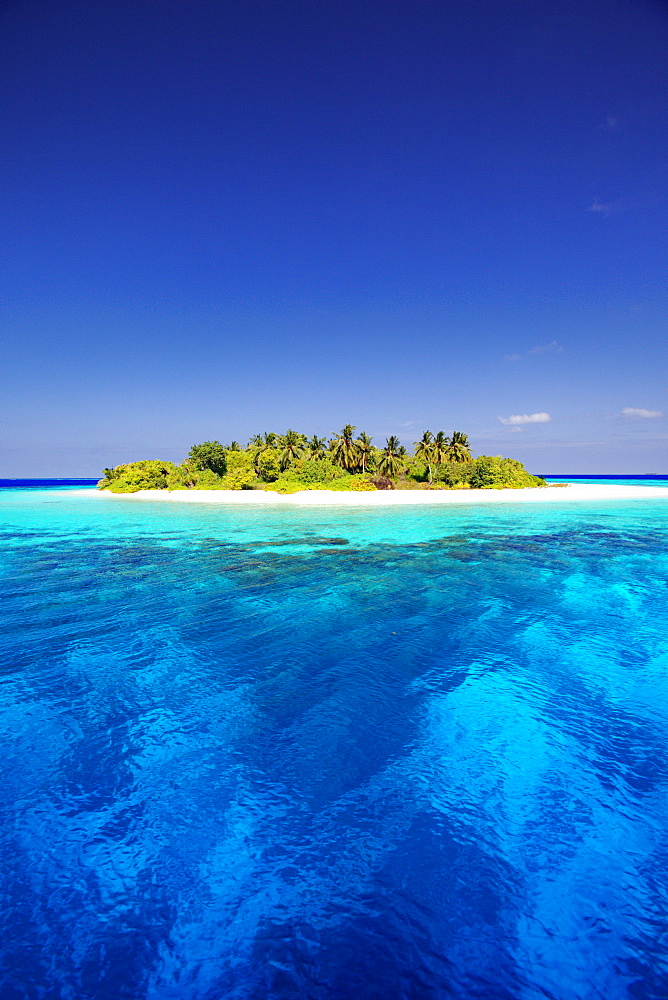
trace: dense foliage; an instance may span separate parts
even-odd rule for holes
[[[179,465],[154,460],[129,463],[105,470],[98,487],[119,493],[127,493],[145,489],[216,489],[225,490],[258,489],[287,493],[305,489],[350,490],[369,490],[390,488],[415,489],[521,488],[544,485],[544,480],[529,474],[519,461],[498,456],[472,457],[467,435],[456,431],[448,438],[442,430],[435,434],[425,431],[411,455],[395,436],[388,437],[384,448],[375,447],[370,437],[363,432],[355,437],[355,427],[348,424],[329,441],[316,436],[308,437],[291,429],[281,436],[273,432],[254,436],[244,450],[236,441],[226,446],[215,440],[193,445],[186,459]]]
[[[201,444],[192,446],[188,456],[188,460],[197,470],[204,471],[209,470],[220,476],[224,475],[226,471],[226,449],[219,441],[208,441]]]
[[[154,460],[145,460],[120,465],[113,468],[104,470],[104,477],[98,485],[102,488],[107,488],[116,493],[128,493],[146,489],[167,489],[178,468],[173,463]]]

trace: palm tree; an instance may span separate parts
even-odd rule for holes
[[[333,462],[349,472],[358,466],[358,448],[356,443],[353,438],[355,427],[351,425],[345,425],[341,432],[330,442],[330,447],[332,452]]]
[[[357,446],[358,455],[361,461],[362,473],[365,474],[367,470],[368,464],[372,449],[372,438],[368,436],[365,432],[361,432],[355,443]]]
[[[326,438],[320,438],[315,435],[308,441],[307,449],[309,459],[321,459],[326,452]]]
[[[248,448],[253,455],[254,466],[256,474],[260,473],[261,456],[267,451],[267,449],[274,446],[276,441],[276,435],[273,433],[265,433],[265,435],[257,434],[252,437],[249,442]]]
[[[240,451],[241,449],[239,443],[236,441],[232,441],[230,445],[228,450],[233,451]]]
[[[305,435],[299,433],[293,430],[287,430],[285,434],[278,439],[278,445],[280,449],[279,464],[281,471],[285,471],[294,462],[298,459],[304,457],[305,451]]]
[[[402,465],[402,461],[400,455],[401,446],[397,437],[393,435],[387,439],[385,448],[378,464],[378,470],[380,474],[389,478],[394,478],[398,475]]]
[[[455,431],[447,442],[446,456],[449,461],[456,463],[468,463],[472,461],[469,441],[467,435],[462,432]]]
[[[434,457],[433,436],[431,432],[426,430],[419,442],[414,442],[415,452],[415,457],[427,463],[429,483],[433,483],[432,464]]]
[[[432,444],[433,452],[433,461],[435,465],[442,465],[447,459],[447,449],[449,442],[449,440],[443,431],[439,431],[435,436]]]

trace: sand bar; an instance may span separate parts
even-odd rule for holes
[[[347,506],[381,506],[471,504],[564,503],[602,501],[633,500],[639,501],[668,500],[668,488],[619,485],[575,484],[566,486],[553,486],[523,489],[483,490],[388,490],[371,492],[305,491],[292,494],[282,494],[257,490],[226,491],[222,490],[186,490],[169,492],[165,490],[144,490],[129,494],[113,494],[107,490],[95,491],[94,495],[113,500],[139,500],[175,502],[254,505]],[[89,495],[91,491],[80,491]]]

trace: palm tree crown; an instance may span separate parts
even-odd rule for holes
[[[372,450],[372,438],[368,436],[365,432],[361,432],[355,443],[356,443],[359,458],[361,462],[361,466],[363,475],[367,471],[369,460]]]
[[[434,451],[433,436],[431,432],[427,430],[419,441],[414,443],[416,457],[427,464],[428,471],[429,483],[433,482],[432,465],[434,458]]]
[[[311,459],[320,459],[326,452],[326,446],[327,442],[325,437],[321,438],[315,435],[314,434],[308,442],[307,447],[308,457]]]
[[[268,449],[275,447],[277,442],[277,435],[271,431],[263,435],[257,434],[250,439],[248,447],[253,454],[254,467],[257,474],[260,474],[262,455],[268,451]]]
[[[469,440],[465,433],[455,431],[447,443],[446,456],[449,461],[457,463],[468,463],[472,461]]]
[[[358,448],[356,443],[353,438],[355,430],[354,426],[347,424],[338,435],[335,435],[330,445],[332,452],[333,462],[350,472],[358,466]]]
[[[443,431],[439,431],[435,436],[433,442],[433,460],[436,465],[442,465],[446,460],[446,453],[448,445],[448,439]]]
[[[386,444],[378,464],[378,470],[381,474],[390,478],[396,477],[401,469],[402,461],[400,454],[401,445],[397,437],[393,435],[387,439]]]
[[[278,445],[280,449],[279,460],[279,464],[282,471],[284,471],[298,459],[304,457],[306,436],[293,430],[287,430],[285,434],[278,439]]]

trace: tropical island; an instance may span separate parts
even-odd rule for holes
[[[374,446],[373,439],[363,432],[356,436],[354,426],[349,424],[329,439],[288,430],[283,434],[269,433],[254,435],[244,449],[236,440],[227,446],[215,440],[193,445],[187,457],[178,465],[170,461],[150,460],[136,461],[105,469],[97,488],[115,493],[134,493],[147,490],[180,491],[191,490],[222,491],[255,490],[284,494],[316,490],[343,492],[367,492],[379,490],[426,490],[519,489],[546,486],[545,480],[527,472],[522,463],[510,458],[482,455],[473,459],[467,434],[456,431],[449,437],[442,431],[435,433],[425,431],[411,454],[394,435],[387,438],[384,448]]]

